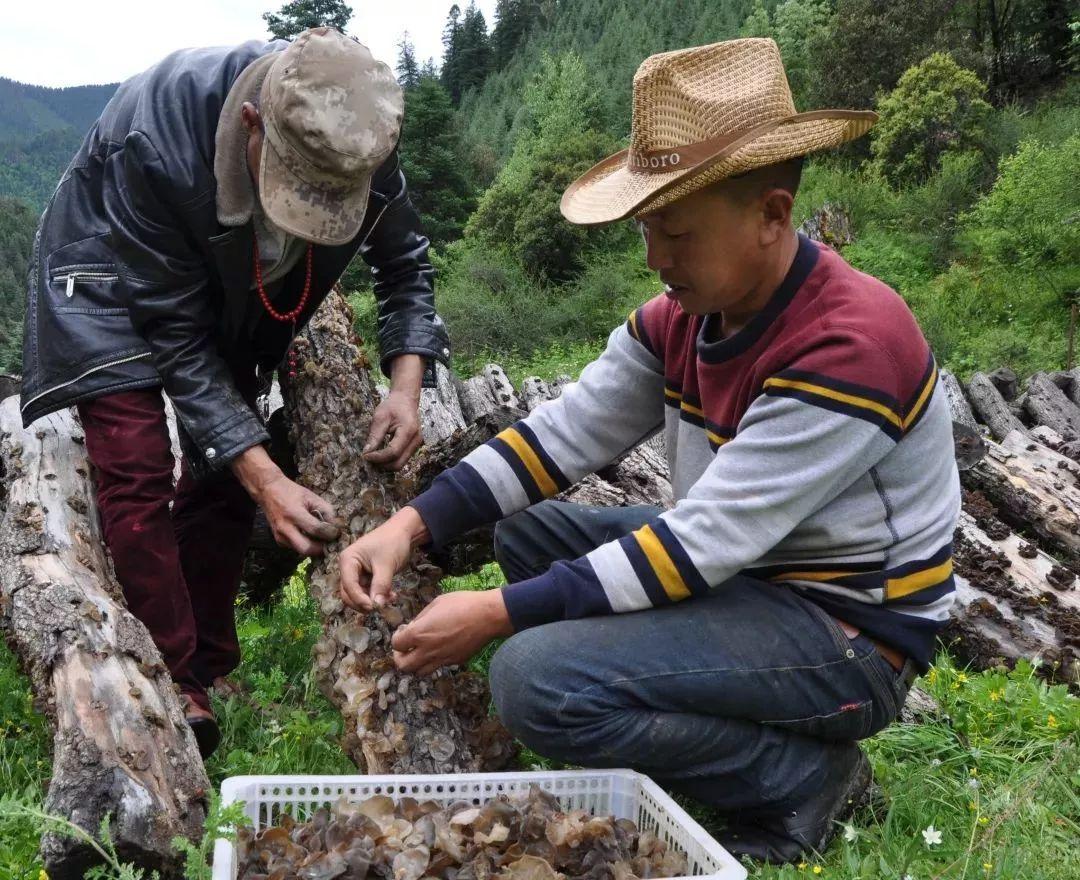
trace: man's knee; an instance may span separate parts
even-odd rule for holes
[[[553,628],[549,626],[525,630],[513,636],[501,645],[492,661],[489,674],[492,697],[499,718],[514,735],[528,746],[542,753],[549,753],[552,740],[563,733],[558,711],[565,692],[550,641],[545,633]]]

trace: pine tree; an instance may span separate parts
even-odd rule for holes
[[[326,25],[331,26],[343,32],[353,14],[353,9],[340,0],[289,0],[276,14],[268,12],[262,16],[272,36],[278,39],[293,39],[306,29]]]
[[[446,24],[444,28],[442,39],[444,49],[441,76],[442,83],[450,94],[456,104],[460,98],[460,89],[458,85],[458,72],[460,64],[459,60],[462,28],[460,7],[455,3],[449,9]]]
[[[408,90],[418,85],[421,75],[420,67],[415,56],[415,48],[409,37],[407,30],[397,45],[399,52],[396,67],[397,78],[403,89]]]
[[[406,91],[405,115],[401,140],[401,158],[411,197],[420,213],[424,229],[436,246],[440,247],[460,237],[462,229],[476,202],[464,170],[467,166],[450,95],[435,74],[421,75],[415,87]]]
[[[457,82],[460,92],[458,97],[468,89],[482,85],[491,69],[491,42],[483,12],[475,6],[475,2],[471,2],[465,12],[462,23]]]

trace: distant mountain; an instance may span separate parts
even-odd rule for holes
[[[55,88],[24,84],[0,76],[0,141],[27,140],[43,132],[68,127],[74,128],[81,136],[91,126],[116,90],[118,83]]]
[[[114,93],[118,84],[76,86],[64,88],[52,88],[23,84],[0,76],[0,195],[20,199],[37,212],[43,207],[84,136]]]

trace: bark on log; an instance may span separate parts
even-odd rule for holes
[[[496,364],[489,364],[482,370],[482,375],[488,383],[489,389],[498,405],[514,409],[520,409],[524,408],[513,386],[502,367]]]
[[[294,346],[300,369],[284,390],[300,481],[332,504],[345,526],[343,535],[311,569],[310,588],[323,616],[323,633],[314,650],[316,675],[324,693],[341,710],[345,726],[343,747],[363,773],[452,773],[495,769],[505,765],[513,755],[510,736],[488,713],[489,696],[485,680],[461,668],[445,669],[425,678],[399,674],[392,661],[390,638],[396,626],[411,619],[438,594],[439,570],[417,555],[409,569],[394,580],[398,600],[380,611],[362,615],[345,608],[338,597],[338,555],[345,544],[380,524],[415,493],[409,482],[371,467],[360,453],[378,397],[367,363],[353,339],[351,311],[344,299],[335,293],[328,298]]]
[[[523,380],[520,396],[521,401],[525,409],[530,412],[542,404],[552,399],[553,395],[547,383],[539,377],[529,377]]]
[[[1042,658],[1042,673],[1075,686],[1080,685],[1080,590],[1076,589],[1072,574],[1059,565],[1057,561],[1006,528],[994,516],[992,505],[976,493],[969,494],[954,539],[957,598],[942,641],[963,661],[982,669],[1004,662],[1010,666],[1021,658]]]
[[[1080,441],[1080,410],[1050,378],[1047,374],[1039,372],[1033,375],[1029,381],[1025,404],[1026,411],[1037,424],[1044,425],[1052,429],[1066,442]]]
[[[1024,425],[1015,417],[1004,399],[989,377],[982,373],[974,373],[968,385],[968,396],[975,412],[979,418],[989,429],[994,439],[1000,441],[1012,431],[1026,432]]]
[[[499,405],[496,401],[489,383],[483,375],[470,378],[459,382],[457,386],[458,395],[464,419],[467,425],[471,424],[486,417],[496,410]]]
[[[0,373],[0,402],[11,396],[18,395],[20,391],[21,380],[19,376],[4,373]]]
[[[435,444],[448,438],[466,425],[453,376],[449,370],[441,364],[436,364],[436,388],[426,388],[421,391],[420,412],[421,433],[425,444]]]
[[[1070,566],[1080,564],[1080,465],[1018,432],[1011,432],[1001,444],[990,443],[990,453],[978,464],[960,475],[965,488],[979,491],[996,506],[999,517],[1011,527],[1023,533],[1033,534],[1048,551]]]
[[[170,841],[179,834],[195,841],[201,835],[209,784],[175,687],[146,628],[127,611],[101,541],[82,432],[69,411],[61,411],[22,429],[17,397],[0,403],[0,481],[6,490],[0,527],[0,607],[6,638],[29,678],[36,704],[53,726],[53,772],[44,806],[96,836],[103,817],[111,816],[111,831],[121,858],[172,877],[180,872]],[[98,861],[92,847],[67,837],[47,833],[42,840],[43,861],[51,878],[81,878],[88,867]]]
[[[951,414],[953,420],[961,423],[977,431],[979,428],[978,423],[966,399],[960,381],[950,372],[942,368],[939,373]]]

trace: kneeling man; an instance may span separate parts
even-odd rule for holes
[[[571,223],[598,224],[634,217],[646,236],[648,261],[667,288],[611,334],[606,350],[564,393],[475,451],[384,525],[355,542],[342,557],[342,595],[358,609],[382,604],[412,545],[440,544],[475,526],[498,520],[495,552],[510,585],[494,591],[442,595],[393,638],[399,668],[421,674],[466,660],[494,637],[508,636],[490,667],[495,704],[502,720],[529,747],[552,758],[588,766],[631,766],[727,815],[723,843],[735,854],[782,862],[824,847],[870,788],[870,767],[857,743],[894,721],[916,672],[927,669],[953,597],[951,539],[960,506],[948,410],[931,351],[904,301],[886,285],[852,268],[838,254],[795,233],[790,219],[804,155],[862,136],[877,118],[870,112],[829,110],[795,113],[776,45],[754,38],[668,53],[646,59],[635,77],[631,147],[591,169],[567,190],[561,208]],[[676,506],[599,509],[547,500],[659,430],[664,432]]]

